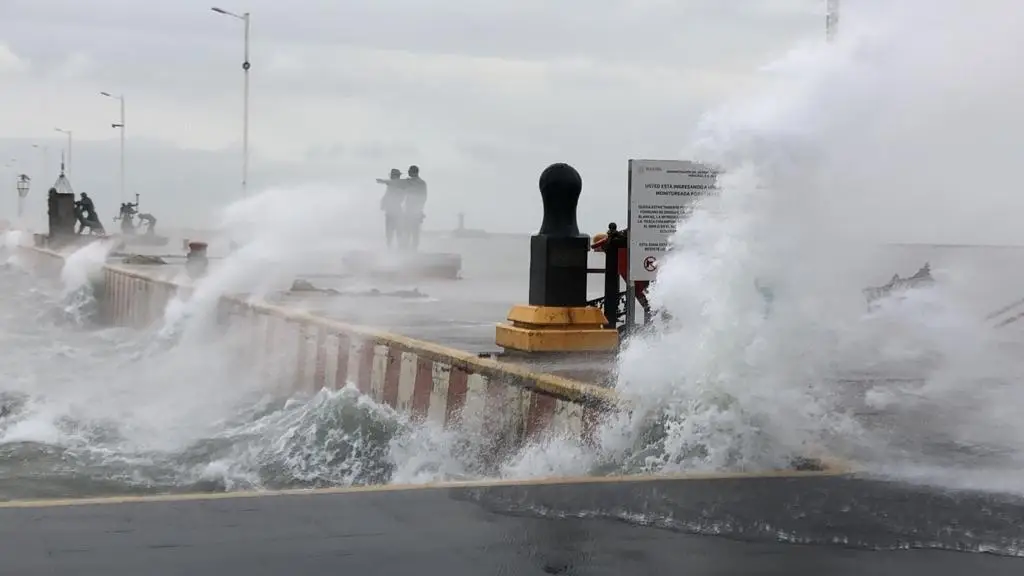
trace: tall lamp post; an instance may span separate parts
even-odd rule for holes
[[[63,133],[67,136],[67,155],[66,174],[70,176],[71,172],[72,162],[72,153],[73,135],[72,131],[59,128],[55,128],[55,131]]]
[[[125,100],[123,95],[116,95],[106,92],[100,92],[102,96],[118,100],[120,104],[120,123],[111,123],[111,127],[120,129],[120,149],[119,176],[120,198],[121,203],[125,203],[125,121]]]
[[[244,25],[244,53],[242,66],[244,79],[243,96],[243,143],[242,192],[243,198],[247,197],[248,167],[249,158],[248,143],[249,121],[249,73],[251,66],[249,59],[250,17],[250,13],[246,12],[240,15],[217,7],[212,7],[211,10],[216,13],[232,17],[242,21]]]
[[[834,42],[838,29],[840,4],[840,0],[827,0],[826,27],[826,40],[829,42]]]
[[[30,177],[24,174],[20,174],[17,178],[16,187],[18,194],[17,216],[19,220],[22,218],[24,210],[24,203],[30,189]]]

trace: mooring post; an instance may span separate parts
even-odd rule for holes
[[[574,168],[564,163],[556,163],[546,168],[540,176],[539,185],[544,211],[540,231],[531,237],[528,304],[514,306],[507,316],[509,323],[499,325],[496,330],[496,343],[506,349],[523,352],[573,352],[614,350],[618,345],[618,332],[606,329],[607,320],[601,309],[587,305],[587,292],[589,237],[580,233],[577,222],[577,208],[582,189],[582,178]]]
[[[587,299],[587,255],[589,251],[589,237],[580,233],[577,222],[577,208],[582,189],[582,180],[578,172],[568,164],[558,163],[550,166],[541,173],[539,184],[543,204],[544,214],[540,230],[531,239],[529,304],[535,306],[576,307],[585,306]]]
[[[190,278],[197,279],[205,275],[209,262],[207,254],[208,245],[204,242],[189,242],[188,246],[189,252],[186,256],[186,271]]]

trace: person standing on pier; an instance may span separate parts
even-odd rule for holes
[[[650,281],[643,281],[639,280],[634,282],[634,290],[635,298],[647,314],[651,314],[651,308],[647,296],[647,292],[650,285]],[[617,250],[617,259],[616,266],[620,277],[623,281],[627,281],[629,274],[629,266],[628,253],[627,249],[624,245]],[[593,237],[591,245],[591,249],[597,252],[605,252],[609,239],[608,233],[600,232]],[[623,243],[628,244],[628,229],[620,231]]]
[[[419,167],[413,164],[408,170],[408,177],[404,182],[405,201],[403,226],[405,230],[405,242],[404,247],[413,251],[418,250],[422,225],[425,218],[424,210],[427,199],[427,186],[425,181],[419,177]]]
[[[380,203],[380,209],[384,212],[385,220],[385,235],[388,248],[392,247],[396,242],[399,247],[404,243],[404,236],[402,228],[403,208],[405,182],[401,178],[401,172],[397,169],[391,169],[389,179],[377,179],[377,183],[384,184],[386,189]]]

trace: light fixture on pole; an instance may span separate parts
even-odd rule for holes
[[[30,177],[24,174],[20,174],[17,178],[16,187],[18,194],[17,216],[19,220],[21,219],[24,211],[24,203],[30,189]]]
[[[119,182],[121,203],[125,203],[125,108],[125,100],[123,95],[116,95],[106,92],[100,92],[101,95],[118,100],[120,104],[120,122],[111,124],[112,128],[120,128],[120,161],[119,165],[120,169]]]
[[[67,158],[66,171],[64,170],[64,166],[62,162],[62,172],[65,172],[70,177],[72,164],[72,153],[73,135],[72,131],[59,128],[55,128],[55,131],[63,133],[67,136]]]
[[[214,12],[241,20],[244,25],[244,51],[242,67],[244,79],[243,96],[243,143],[242,194],[243,198],[247,196],[248,168],[249,157],[248,144],[249,120],[249,73],[251,66],[249,58],[250,18],[250,13],[238,14],[216,7],[210,8]]]
[[[826,40],[829,42],[833,42],[838,31],[840,0],[827,0],[826,27]]]

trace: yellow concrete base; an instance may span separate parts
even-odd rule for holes
[[[516,305],[510,311],[507,317],[508,323],[499,324],[496,329],[496,344],[506,349],[524,352],[590,352],[615,350],[619,344],[618,331],[604,328],[606,319],[601,309],[593,307],[552,307]]]

